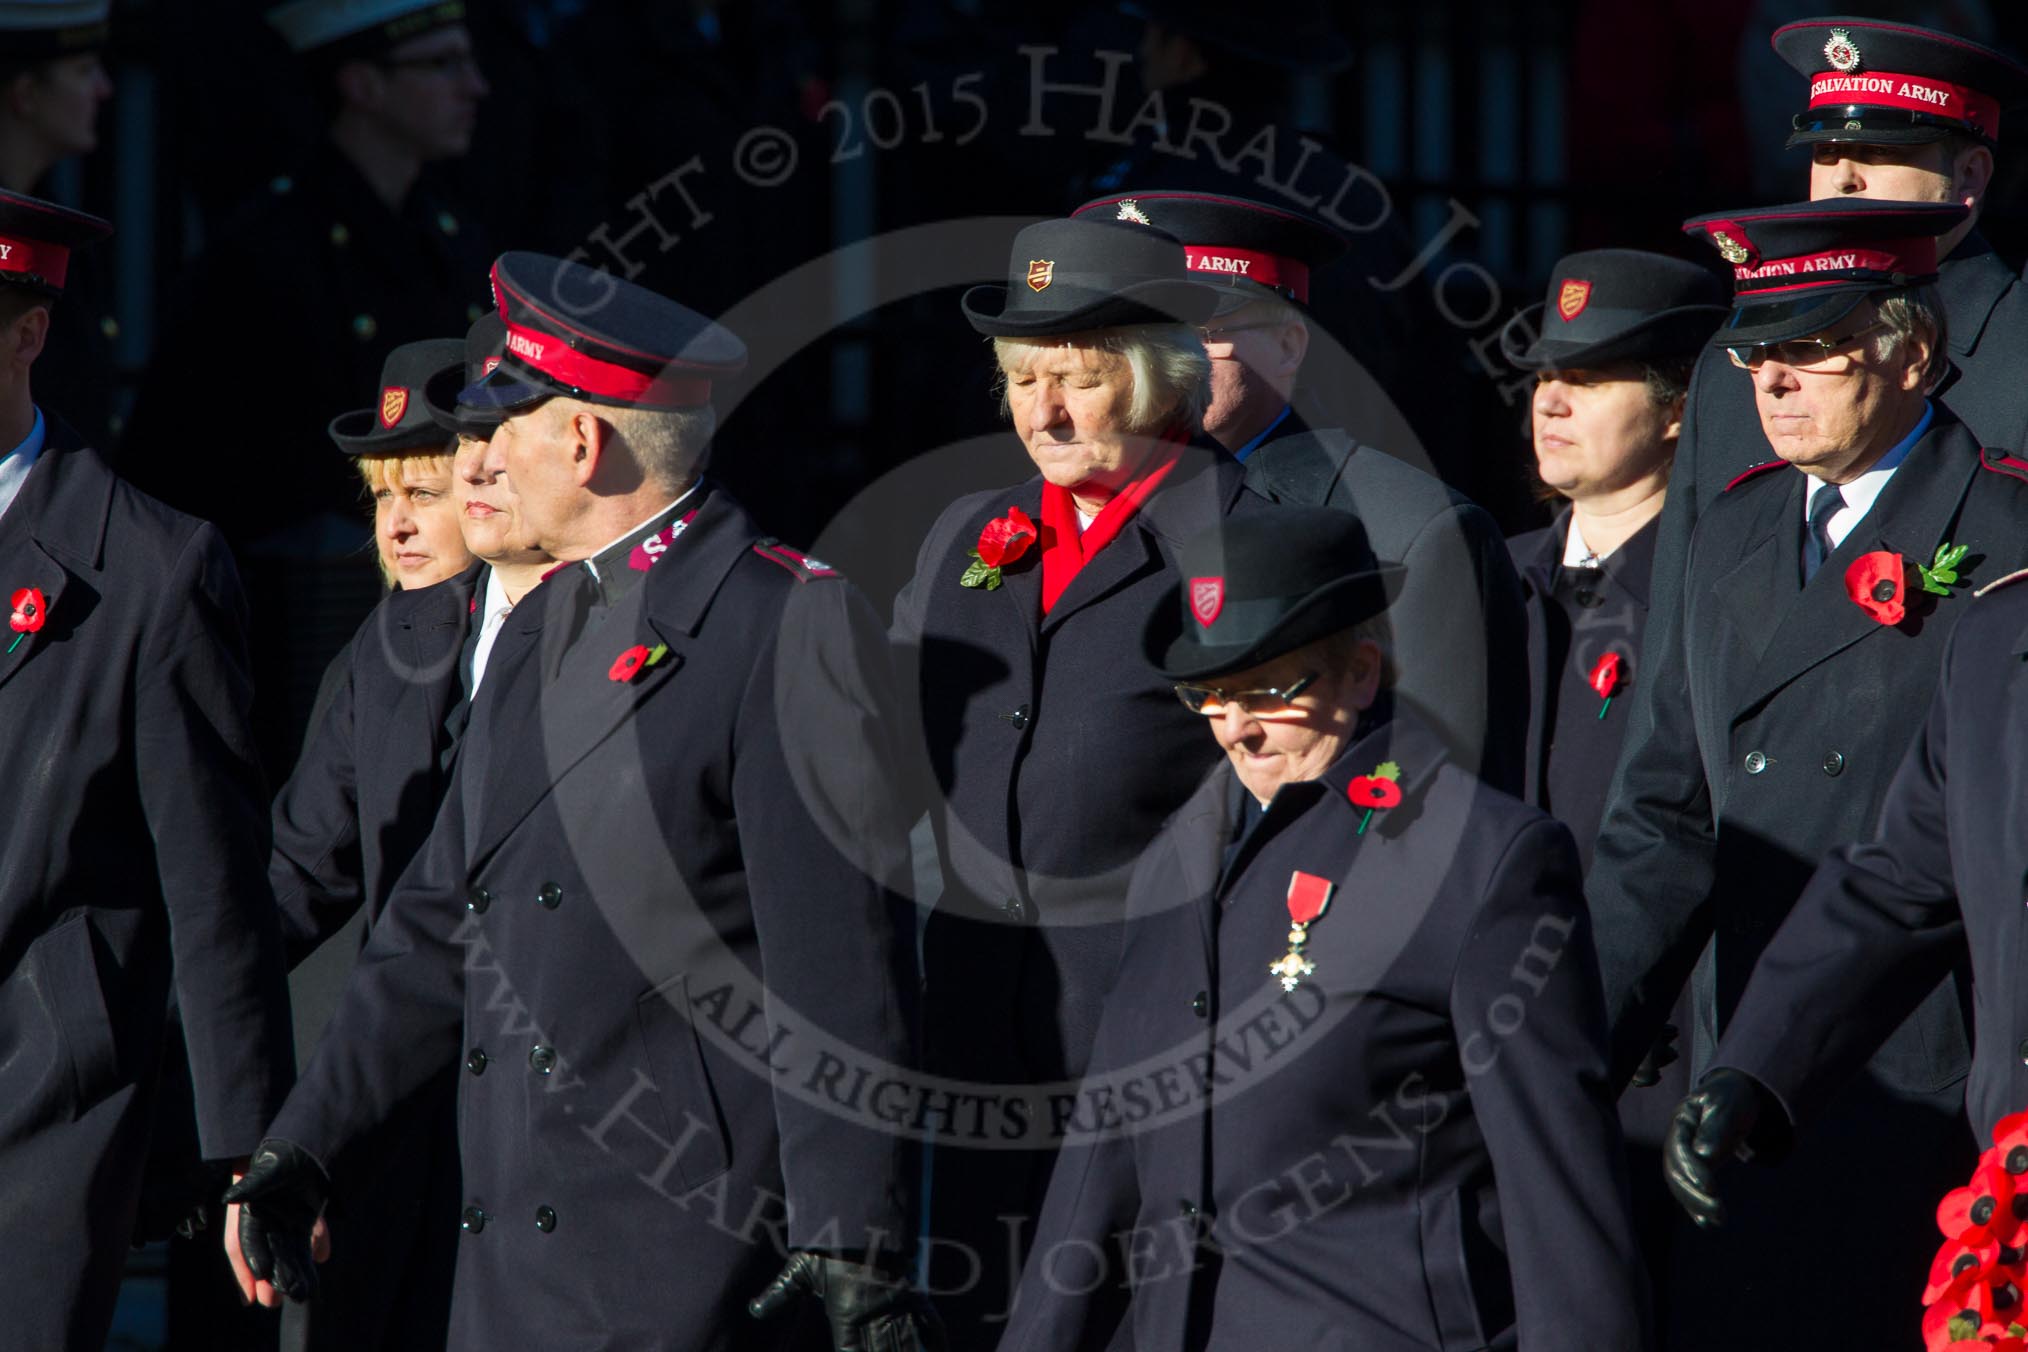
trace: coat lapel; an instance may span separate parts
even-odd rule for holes
[[[473,608],[487,581],[487,565],[480,561],[463,573],[430,590],[429,601],[405,622],[413,671],[422,673],[426,715],[440,752],[444,750],[446,724],[452,706],[464,698],[465,673],[459,669],[464,638],[481,619]],[[452,665],[447,679],[438,664],[447,661]]]
[[[1040,632],[1045,636],[1071,615],[1164,565],[1160,541],[1175,547],[1192,535],[1219,522],[1243,487],[1244,470],[1214,443],[1199,439],[1182,449],[1182,460],[1168,479],[1144,505],[1128,528],[1086,563],[1041,623]]]
[[[527,729],[505,728],[506,743],[497,740],[490,750],[482,827],[471,862],[479,867],[551,790],[645,703],[670,684],[684,664],[683,647],[693,643],[705,612],[727,575],[760,536],[750,519],[723,494],[713,493],[677,546],[662,557],[646,580],[626,593],[597,624],[557,657],[555,679],[541,680],[537,673],[548,669],[546,632],[523,639],[534,650],[518,665],[514,698],[493,706],[513,716],[532,702],[526,684],[536,681],[534,727]],[[613,679],[615,659],[636,644],[650,649],[663,644],[669,650],[652,666],[643,666],[630,680]],[[545,629],[572,600],[567,592],[546,582],[516,608],[516,617],[545,591],[552,591],[535,622]]]
[[[1970,440],[1956,423],[1945,423],[1925,436],[1895,472],[1871,510],[1846,537],[1781,616],[1749,682],[1741,690],[1732,711],[1735,718],[1810,669],[1856,643],[1888,629],[1851,601],[1845,590],[1844,572],[1861,555],[1880,550],[1894,551],[1910,562],[1928,563],[1948,531],[1979,467],[1976,456],[1967,454],[1959,439]],[[1800,552],[1800,503],[1792,490],[1787,517],[1792,552]]]
[[[1541,801],[1541,779],[1544,763],[1544,736],[1547,711],[1555,696],[1557,675],[1549,666],[1549,608],[1556,604],[1553,593],[1555,576],[1567,537],[1570,508],[1562,510],[1527,559],[1516,559],[1526,595],[1527,645],[1531,699],[1524,770],[1524,799],[1532,803]]]
[[[25,588],[38,588],[44,595],[45,621],[42,630],[17,636],[10,627],[0,630],[0,687],[45,649],[67,640],[83,617],[79,612],[91,598],[87,587],[71,592],[72,567],[96,573],[101,567],[105,528],[115,479],[94,453],[83,449],[77,435],[55,416],[46,416],[45,447],[13,504],[0,519],[0,603],[11,605],[12,594]]]
[[[1738,562],[1719,576],[1713,590],[1736,635],[1757,662],[1765,656],[1781,619],[1800,603],[1800,537],[1801,503],[1807,480],[1802,474],[1783,471],[1790,479],[1784,490],[1770,498]]]

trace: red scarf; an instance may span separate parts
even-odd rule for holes
[[[1042,612],[1046,616],[1086,563],[1118,536],[1175,467],[1185,442],[1180,433],[1166,435],[1151,455],[1146,469],[1116,492],[1094,520],[1081,531],[1072,491],[1051,483],[1042,485]]]

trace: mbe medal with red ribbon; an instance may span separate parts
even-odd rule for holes
[[[1312,976],[1316,966],[1304,956],[1308,927],[1327,910],[1334,886],[1328,879],[1296,870],[1292,875],[1287,900],[1291,921],[1288,953],[1269,967],[1271,974],[1278,977],[1285,993],[1293,991],[1304,977]]]

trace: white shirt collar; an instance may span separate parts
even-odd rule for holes
[[[1573,512],[1569,521],[1565,548],[1562,563],[1566,568],[1595,567],[1603,561],[1603,556],[1595,555],[1584,541],[1577,518]]]
[[[1864,519],[1895,472],[1929,428],[1934,419],[1934,405],[1926,403],[1923,416],[1914,429],[1872,467],[1849,483],[1839,486],[1846,505],[1828,519],[1825,530],[1834,548],[1842,544],[1847,535]],[[1814,478],[1809,481],[1803,505],[1804,519],[1807,528],[1809,510],[1818,493],[1833,486]]]
[[[514,605],[508,600],[497,570],[489,566],[479,602],[479,636],[473,651],[470,690],[477,692],[492,650]]]
[[[702,482],[700,478],[683,494],[627,530],[614,537],[605,545],[594,551],[584,561],[584,565],[596,581],[599,576],[594,560],[649,525],[665,516],[684,501],[695,494]]]
[[[0,516],[4,514],[18,496],[30,473],[43,450],[46,440],[46,422],[42,412],[37,406],[33,424],[27,437],[0,459]]]

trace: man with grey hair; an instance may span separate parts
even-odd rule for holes
[[[613,1344],[679,1349],[832,1345],[919,1348],[927,1318],[904,1281],[912,1223],[910,1138],[805,1087],[832,1062],[890,1074],[911,1062],[904,912],[892,885],[905,873],[885,645],[870,608],[834,570],[761,534],[737,503],[703,476],[711,385],[745,362],[736,336],[673,302],[576,264],[512,252],[492,272],[507,333],[503,363],[459,401],[502,413],[484,464],[514,483],[526,528],[561,566],[517,606],[487,663],[436,828],[384,907],[324,1042],[229,1200],[245,1207],[228,1237],[239,1242],[264,1304],[311,1291],[310,1224],[328,1188],[326,1162],[448,1063],[461,1063],[460,1150],[466,1200],[451,1309],[451,1347],[565,1346],[593,1335]],[[806,1298],[824,1307],[753,1330]]]
[[[1520,583],[1497,525],[1486,512],[1430,474],[1379,449],[1362,445],[1343,429],[1313,425],[1323,417],[1298,387],[1313,336],[1308,307],[1313,273],[1341,257],[1347,239],[1322,221],[1288,206],[1200,191],[1120,191],[1082,205],[1078,218],[1127,222],[1172,233],[1182,241],[1190,270],[1220,297],[1215,314],[1200,331],[1213,372],[1204,430],[1245,465],[1248,487],[1273,502],[1338,508],[1358,514],[1379,557],[1408,564],[1409,586],[1391,609],[1405,675],[1397,696],[1443,736],[1453,759],[1504,791],[1521,794],[1528,705],[1526,625]]]
[[[962,498],[941,514],[920,549],[915,574],[896,602],[893,635],[918,708],[943,891],[924,928],[925,1054],[930,1071],[962,1081],[987,1117],[981,1128],[956,1111],[932,1121],[931,1288],[961,1348],[990,1348],[998,1339],[1061,1132],[1030,1100],[1072,1083],[1083,1070],[1118,953],[1127,877],[1139,853],[1217,757],[1197,717],[1179,704],[1138,646],[1142,624],[1161,596],[1184,581],[1176,557],[1181,540],[1234,514],[1270,509],[1242,486],[1243,469],[1198,430],[1208,395],[1208,363],[1193,328],[1208,316],[1214,296],[1189,278],[1178,241],[1152,230],[1100,221],[1054,220],[1028,227],[1013,239],[1007,285],[974,287],[963,300],[971,326],[992,338],[1012,426],[1038,474],[1024,483]],[[1221,578],[1191,578],[1207,618],[1224,606]]]
[[[1931,398],[1949,336],[1929,288],[1937,269],[1937,239],[1965,220],[1962,205],[1847,199],[1714,214],[1686,226],[1733,264],[1738,285],[1731,321],[1714,340],[1752,382],[1765,436],[1781,458],[1742,475],[1697,524],[1668,641],[1657,651],[1651,626],[1643,678],[1656,713],[1652,734],[1629,742],[1587,880],[1620,1076],[1650,1044],[1692,968],[1692,1076],[1705,1072],[1756,961],[1828,849],[1867,836],[1938,679],[1944,643],[1980,585],[2028,564],[2028,485],[1987,459],[1971,433]],[[1871,1344],[1903,1314],[1906,1273],[1925,1270],[1934,1200],[1970,1170],[1973,1152],[1956,1087],[1969,1065],[1959,983],[1946,978],[1888,1040],[1856,1083],[1826,1107],[1784,1168],[1745,1171],[1728,1194],[1738,1220],[1721,1234],[1692,1233],[1673,1247],[1663,1295],[1671,1347],[1761,1346],[1776,1328],[1783,1344],[1817,1349]],[[1792,1257],[1819,1238],[1814,1208],[1863,1172],[1869,1237],[1840,1256],[1840,1299],[1797,1328],[1793,1320]],[[1731,1150],[1730,1121],[1704,1128],[1716,1094],[1738,1109],[1720,1071],[1675,1114],[1664,1149]]]

